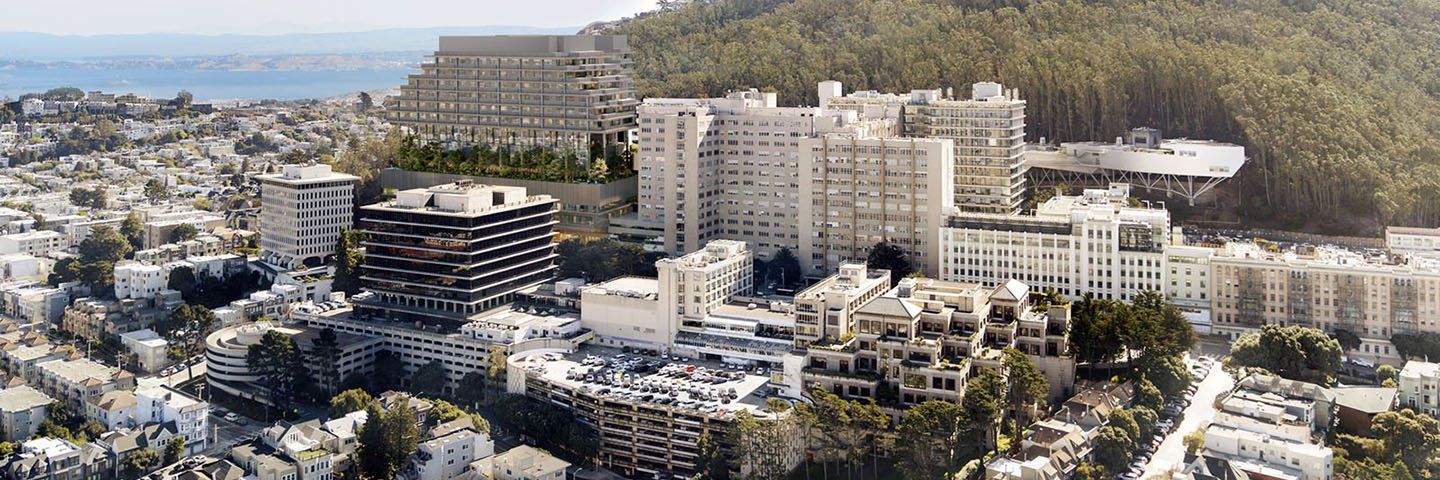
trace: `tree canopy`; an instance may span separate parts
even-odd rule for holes
[[[907,252],[898,246],[882,241],[871,248],[866,263],[868,268],[889,270],[890,274],[891,286],[895,286],[901,280],[915,271],[914,266]]]
[[[1232,344],[1229,365],[1235,367],[1258,367],[1285,378],[1327,385],[1340,365],[1342,353],[1339,341],[1316,329],[1297,325],[1284,326],[1267,325],[1259,331],[1242,336]]]

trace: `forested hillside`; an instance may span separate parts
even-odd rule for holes
[[[720,95],[733,88],[752,87],[777,90],[785,104],[815,104],[815,82],[829,78],[845,82],[846,88],[904,92],[919,88],[954,87],[957,95],[975,81],[994,80],[1019,89],[1028,102],[1029,136],[1062,141],[1113,138],[1131,126],[1156,126],[1170,135],[1225,140],[1247,145],[1252,161],[1227,190],[1242,216],[1271,225],[1339,233],[1366,233],[1377,224],[1440,226],[1440,0],[1232,0],[1210,1],[1140,0],[1089,1],[948,0],[694,0],[620,24],[613,31],[630,35],[643,96]]]

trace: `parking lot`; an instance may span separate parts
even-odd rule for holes
[[[1184,436],[1198,429],[1205,429],[1216,415],[1215,398],[1233,389],[1234,379],[1220,367],[1220,363],[1205,357],[1189,360],[1192,374],[1204,373],[1203,377],[1198,376],[1192,384],[1194,390],[1183,403],[1176,415],[1161,413],[1162,421],[1168,418],[1177,423],[1167,430],[1157,448],[1144,448],[1137,457],[1146,459],[1132,464],[1133,470],[1121,478],[1150,478],[1155,475],[1168,477],[1168,473],[1179,468],[1184,460],[1186,448],[1183,441]]]

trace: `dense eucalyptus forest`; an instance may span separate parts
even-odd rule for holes
[[[846,88],[904,92],[918,88],[953,87],[959,96],[974,81],[994,80],[1019,89],[1028,104],[1028,137],[1064,141],[1114,138],[1132,126],[1155,126],[1170,135],[1229,141],[1246,145],[1252,161],[1224,191],[1239,217],[1258,224],[1331,233],[1374,234],[1382,224],[1440,226],[1440,0],[1103,0],[1099,1],[945,0],[695,0],[662,2],[662,9],[613,26],[613,32],[628,34],[636,54],[636,72],[642,96],[715,96],[734,88],[753,87],[778,91],[783,104],[816,104],[815,83],[829,78],[845,82]]]

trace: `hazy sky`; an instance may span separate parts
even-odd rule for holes
[[[548,27],[581,26],[594,20],[615,19],[653,8],[656,0],[46,0],[0,1],[0,31],[18,31],[60,34],[183,33],[223,34],[228,33],[264,34],[353,31],[393,28],[504,25]]]

